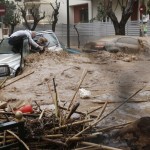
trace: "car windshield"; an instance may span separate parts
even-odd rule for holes
[[[9,46],[8,39],[3,39],[0,43],[0,54],[13,54],[14,52],[12,51],[12,47],[10,44]]]
[[[56,37],[53,33],[40,33],[42,34],[38,34],[34,40],[36,41],[39,37],[43,37],[47,39],[48,41],[46,44],[46,46],[50,47],[55,46],[59,45],[58,44],[58,41]]]

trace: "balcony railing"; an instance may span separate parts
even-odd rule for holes
[[[32,21],[33,20],[33,16],[31,15],[27,15],[26,18],[27,20]]]
[[[27,2],[40,2],[40,0],[24,0],[25,4]]]

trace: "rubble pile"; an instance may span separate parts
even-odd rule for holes
[[[54,87],[52,91],[48,82],[47,83],[49,88],[49,92],[51,95],[53,102],[53,108],[50,103],[45,106],[39,105],[37,101],[28,102],[22,102],[20,101],[12,105],[10,102],[3,102],[1,105],[0,117],[1,119],[2,125],[10,122],[23,123],[23,126],[21,128],[22,135],[19,136],[18,130],[14,129],[10,130],[9,129],[5,130],[0,133],[0,140],[1,138],[0,145],[3,146],[18,141],[27,149],[74,149],[78,150],[83,149],[94,149],[117,150],[121,150],[121,147],[115,148],[112,146],[106,146],[102,144],[96,144],[95,142],[90,142],[94,139],[105,138],[104,133],[114,129],[121,128],[128,124],[132,124],[130,126],[120,130],[115,133],[113,137],[120,137],[122,138],[124,134],[128,133],[128,129],[130,133],[130,127],[136,123],[131,123],[131,122],[119,125],[115,125],[110,127],[98,129],[97,126],[101,121],[110,115],[119,108],[127,102],[139,92],[143,89],[140,89],[112,110],[104,115],[108,102],[107,100],[103,105],[96,108],[89,112],[88,109],[86,112],[78,111],[80,104],[79,102],[75,102],[76,95],[79,90],[82,83],[87,73],[85,69],[71,101],[68,105],[67,102],[60,104],[58,97],[55,81],[55,78],[53,78],[53,83]],[[94,115],[93,113],[99,109],[99,115]],[[149,122],[145,119],[148,125],[147,131],[149,131],[150,120]],[[143,146],[149,146],[147,142],[148,139],[146,137],[146,145]],[[138,128],[134,128],[136,133]],[[101,141],[97,142],[101,143]]]
[[[23,134],[24,132],[23,139],[19,139],[24,141],[24,146],[25,144],[26,149],[42,149],[46,148],[57,149],[71,149],[77,147],[81,141],[85,141],[89,139],[97,138],[97,136],[102,134],[103,133],[99,132],[94,133],[95,128],[94,130],[96,124],[100,121],[101,116],[104,111],[105,107],[106,109],[106,103],[104,106],[99,116],[90,115],[95,111],[102,108],[103,107],[100,107],[92,111],[87,114],[82,112],[77,111],[77,107],[78,108],[80,104],[76,103],[71,107],[69,109],[65,107],[56,105],[54,107],[58,109],[47,109],[49,108],[41,109],[41,108],[35,100],[35,105],[32,107],[31,105],[22,103],[22,104],[11,107],[11,111],[7,112],[3,110],[0,111],[1,122],[10,122],[14,121],[17,123],[23,122],[24,123],[24,127],[22,129]],[[18,134],[16,129],[7,133],[8,130],[5,131],[0,133],[1,141],[0,140],[0,145],[6,145],[17,141],[18,139],[15,138],[10,132],[17,136]],[[109,147],[101,145],[97,145],[95,144],[97,148],[97,146],[103,147],[107,149],[109,149]],[[9,108],[5,108],[6,111]],[[95,147],[93,144],[92,146]],[[89,144],[91,143],[86,143]]]
[[[101,132],[93,133],[95,127],[101,120],[102,115],[108,103],[105,103],[103,107],[99,107],[92,111],[87,114],[87,113],[77,111],[77,110],[81,103],[74,103],[75,98],[78,91],[88,71],[84,71],[76,91],[70,103],[66,108],[64,103],[62,107],[60,106],[58,98],[56,86],[55,82],[55,78],[53,78],[54,90],[53,88],[54,93],[52,93],[49,83],[48,84],[49,91],[53,100],[54,104],[54,109],[49,108],[47,104],[47,108],[41,108],[41,106],[34,100],[35,105],[29,103],[19,101],[19,102],[14,104],[8,103],[1,104],[1,108],[4,109],[0,112],[1,118],[2,123],[15,121],[17,123],[21,122],[25,124],[22,126],[23,140],[17,136],[16,129],[13,131],[5,130],[4,132],[0,132],[2,136],[0,145],[4,145],[11,142],[16,142],[12,135],[18,138],[17,140],[22,141],[23,145],[28,149],[48,148],[61,149],[71,149],[77,147],[79,142],[84,141],[87,139],[95,138],[102,133]],[[102,110],[98,116],[91,116],[91,113],[102,108]],[[109,149],[109,147],[101,145],[96,145],[104,148]],[[86,145],[92,143],[83,143]],[[96,147],[93,144],[91,145]],[[6,86],[0,88],[4,88]],[[12,134],[11,136],[8,134]]]

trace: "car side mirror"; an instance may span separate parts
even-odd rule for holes
[[[0,77],[9,76],[10,76],[10,69],[8,65],[0,65]]]

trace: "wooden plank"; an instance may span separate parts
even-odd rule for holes
[[[0,109],[2,109],[6,107],[7,106],[7,102],[4,102],[0,101]]]

